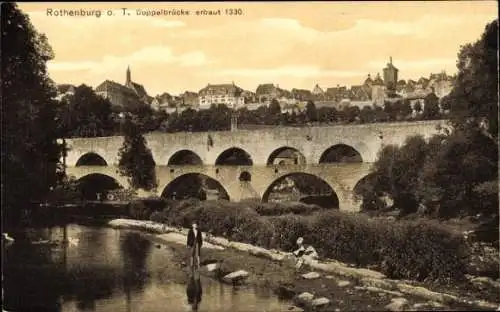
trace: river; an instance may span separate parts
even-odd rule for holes
[[[244,286],[236,287],[222,284],[212,279],[198,275],[192,276],[177,255],[167,246],[159,246],[136,232],[120,230],[99,226],[69,224],[64,226],[26,230],[9,233],[16,240],[9,246],[3,246],[3,309],[9,311],[139,311],[143,312],[166,311],[285,311],[290,306],[287,302],[279,300],[266,290],[259,290]],[[66,236],[69,243],[61,244]],[[198,301],[198,310],[194,308]]]

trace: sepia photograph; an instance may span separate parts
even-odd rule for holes
[[[494,1],[275,1],[263,2],[1,2],[1,131],[2,311],[108,312],[189,312],[500,311],[498,122],[499,116],[498,3]]]

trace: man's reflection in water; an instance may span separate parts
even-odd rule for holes
[[[191,275],[186,291],[188,300],[188,304],[190,305],[193,312],[198,311],[198,309],[202,299],[202,287],[198,270],[192,270]]]

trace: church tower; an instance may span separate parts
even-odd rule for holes
[[[384,79],[385,85],[388,90],[395,90],[398,79],[398,71],[399,71],[393,64],[392,60],[392,56],[391,55],[390,60],[390,61],[387,65],[383,70]]]
[[[126,79],[125,86],[129,87],[130,89],[132,86],[131,73],[129,65],[127,68],[126,75]]]

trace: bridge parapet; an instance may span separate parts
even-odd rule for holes
[[[163,133],[150,133],[145,135],[148,145],[152,152],[157,165],[167,165],[170,158],[177,152],[181,150],[191,150],[200,157],[204,164],[214,165],[217,157],[229,148],[236,147],[243,149],[251,156],[254,165],[266,165],[269,157],[275,150],[286,146],[297,149],[305,158],[308,164],[318,163],[321,156],[329,147],[340,144],[344,144],[352,147],[359,152],[364,162],[374,162],[381,146],[389,144],[402,144],[408,136],[419,134],[427,138],[439,132],[435,127],[447,125],[445,120],[390,123],[378,123],[358,125],[347,125],[300,127],[279,127],[256,130],[246,130],[231,132]],[[82,155],[91,152],[98,154],[105,159],[108,165],[116,165],[118,161],[118,151],[124,141],[122,136],[86,138],[67,139],[69,150],[66,161],[69,166],[74,166]]]

